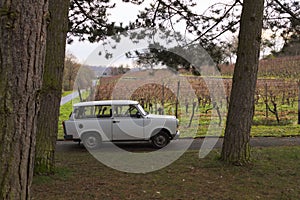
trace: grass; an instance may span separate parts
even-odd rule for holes
[[[287,136],[293,136],[300,135],[300,125],[297,124],[297,116],[298,118],[297,109],[298,104],[288,105],[282,105],[278,107],[278,111],[280,120],[279,124],[277,123],[275,115],[270,112],[267,113],[269,114],[268,119],[265,115],[265,106],[262,102],[256,105],[255,110],[255,115],[253,121],[253,125],[251,131],[251,137],[266,136],[278,137]],[[193,121],[191,127],[187,127],[190,119],[191,111],[191,106],[189,112],[185,117],[181,117],[180,120],[181,127],[179,128],[181,132],[181,137],[200,137],[208,135],[214,135],[219,132],[223,137],[225,129],[225,125],[223,126],[221,131],[214,131],[214,127],[218,129],[219,120],[218,116],[212,117],[211,111],[205,111],[211,107],[209,106],[199,108],[198,112],[195,112],[195,116]],[[211,133],[207,133],[209,126],[213,127]],[[185,112],[185,108],[181,107],[181,113]],[[226,113],[223,114],[226,116]]]
[[[243,167],[227,166],[222,163],[218,160],[219,154],[219,150],[215,150],[203,159],[198,159],[198,152],[194,151],[188,151],[179,159],[169,166],[161,170],[145,174],[130,174],[117,171],[107,167],[96,160],[82,148],[77,151],[58,152],[56,158],[57,167],[64,170],[59,174],[52,175],[45,181],[44,177],[35,176],[32,189],[32,199],[42,199],[46,200],[55,199],[148,199],[223,199],[299,199],[300,193],[300,147],[296,146],[293,147],[261,148],[256,148],[252,149],[252,155],[253,161],[251,165]]]
[[[68,95],[73,93],[75,91],[63,91],[62,96],[63,97],[67,96]]]
[[[268,126],[266,125],[252,126],[251,135],[253,137],[263,136],[268,137],[282,137],[295,136],[299,136],[300,134],[300,125],[295,124],[291,124],[289,125],[280,125]]]
[[[55,170],[54,174],[50,175],[35,175],[37,178],[34,179],[33,182],[34,185],[40,185],[47,184],[47,183],[55,181],[55,180],[68,181],[68,180],[71,176],[72,175],[71,171],[67,168],[61,168],[57,167]]]
[[[61,106],[60,107],[60,113],[58,125],[58,139],[63,139],[63,129],[62,122],[65,120],[69,119],[69,116],[72,111],[73,102],[71,101]]]
[[[289,136],[300,135],[300,125],[297,124],[297,119],[298,115],[297,110],[298,110],[297,106],[299,106],[295,103],[290,105],[279,105],[278,108],[278,112],[280,120],[280,122],[278,123],[274,114],[272,114],[269,110],[267,118],[266,115],[265,106],[263,102],[260,102],[260,103],[256,105],[255,112],[255,117],[254,115],[252,130],[251,135],[254,136],[274,136],[278,137],[285,136]]]
[[[251,137],[264,136],[271,136],[275,137],[290,136],[300,135],[300,127],[297,123],[297,104],[289,105],[282,105],[278,107],[278,110],[280,119],[280,123],[278,124],[274,115],[270,111],[267,119],[265,113],[265,105],[262,103],[256,104],[254,120],[251,132]],[[218,128],[219,119],[217,116],[213,117],[211,111],[206,112],[207,108],[208,109],[212,107],[208,105],[207,106],[199,108],[194,117],[191,127],[187,127],[189,123],[190,119],[191,111],[191,105],[189,108],[189,113],[185,115],[185,107],[181,107],[179,111],[181,114],[179,118],[180,120],[180,125],[181,137],[201,137],[206,136],[209,126],[212,125],[216,128]],[[58,138],[61,139],[63,138],[63,132],[61,124],[63,120],[67,120],[72,109],[72,103],[69,102],[61,107],[60,113],[59,124]],[[225,126],[223,126],[221,131],[213,131],[207,135],[219,135],[223,136]],[[174,109],[169,109],[168,104],[166,104],[165,109],[165,114],[175,115]],[[79,101],[76,98],[75,101]],[[226,113],[223,115],[226,116]]]
[[[58,124],[58,134],[57,138],[59,139],[63,139],[63,135],[64,135],[63,131],[62,122],[69,119],[69,116],[73,109],[73,107],[72,107],[74,103],[78,103],[80,101],[79,97],[76,97],[76,98],[69,102],[61,106],[60,107],[60,112]],[[88,97],[88,91],[86,91],[82,93],[82,98],[85,99]],[[72,93],[74,91],[68,91],[64,93],[63,94],[63,95],[66,94],[65,96]]]

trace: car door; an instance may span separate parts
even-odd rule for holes
[[[112,109],[111,105],[102,105],[100,106],[96,106],[95,110],[95,114],[97,118],[98,126],[99,126],[98,128],[101,133],[102,139],[104,141],[108,141],[112,140]]]
[[[112,139],[112,121],[111,106],[109,105],[90,105],[86,106],[82,106],[74,110],[74,117],[75,127],[77,131],[79,136],[81,137],[81,133],[82,134],[89,132],[96,132],[100,134],[103,141],[108,141]]]
[[[144,119],[135,105],[122,105],[118,106],[113,106],[113,114],[112,125],[113,139],[114,141],[119,140],[144,140]]]

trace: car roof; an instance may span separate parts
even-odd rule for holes
[[[104,101],[93,101],[83,102],[77,103],[72,106],[76,107],[85,106],[102,105],[127,105],[138,104],[138,102],[137,101],[127,100],[106,100]]]

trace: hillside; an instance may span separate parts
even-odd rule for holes
[[[273,78],[295,79],[299,79],[300,75],[300,56],[289,56],[287,57],[270,58],[262,60],[261,59],[259,66],[258,77]],[[227,76],[232,76],[234,68],[234,65],[222,65],[220,66],[221,74]]]

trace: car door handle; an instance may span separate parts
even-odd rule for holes
[[[121,121],[113,121],[113,123],[119,123]]]

